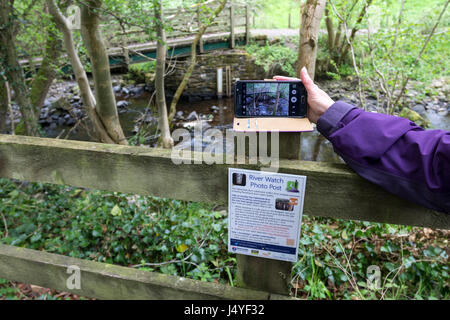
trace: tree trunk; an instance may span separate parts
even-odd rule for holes
[[[0,78],[0,134],[3,134],[7,132],[7,128],[6,123],[9,106],[9,98],[8,89],[6,81],[5,81]]]
[[[312,79],[314,79],[316,57],[317,53],[318,35],[320,28],[320,23],[325,7],[326,0],[307,0],[307,1],[303,10],[300,34],[300,39],[298,61],[297,77],[300,77],[300,70],[304,67],[306,67]]]
[[[371,5],[372,1],[373,0],[367,0],[366,4],[364,6],[361,10],[356,22],[355,26],[352,29],[351,34],[348,41],[352,42],[356,33],[359,29],[360,24],[362,20],[366,14],[369,6]],[[342,62],[347,57],[348,51],[350,48],[348,42],[344,42],[344,44],[339,58],[339,62]]]
[[[156,23],[157,37],[156,71],[155,76],[156,100],[159,116],[159,126],[161,133],[161,143],[164,148],[171,148],[174,142],[170,134],[170,129],[168,119],[166,101],[165,97],[164,82],[165,68],[167,47],[166,42],[166,38],[162,14],[162,0],[153,0]]]
[[[52,83],[55,78],[57,65],[56,62],[60,56],[62,44],[61,40],[52,28],[54,26],[49,26],[47,33],[46,46],[45,54],[40,67],[32,83],[30,93],[30,99],[35,111],[36,117],[39,119],[40,109],[44,103],[46,97]]]
[[[342,30],[342,22],[340,21],[338,25],[337,30],[335,35],[334,46],[335,48],[339,48],[340,47],[340,43]]]
[[[106,143],[116,143],[109,135],[105,128],[105,127],[96,111],[95,106],[96,102],[89,85],[89,81],[84,68],[81,62],[74,44],[72,33],[69,27],[67,19],[62,15],[54,0],[46,0],[50,12],[55,22],[57,27],[63,35],[63,42],[79,87],[84,106],[89,118],[92,123],[92,127],[94,139]]]
[[[118,144],[128,144],[120,124],[111,80],[109,64],[109,59],[99,26],[100,22],[99,15],[99,10],[102,4],[101,0],[87,0],[81,7],[81,33],[91,62],[92,72],[94,82],[96,103],[95,108],[104,125],[109,136]]]
[[[329,10],[328,3],[325,8],[326,24],[328,40],[328,50],[331,55],[331,53],[334,47],[334,43],[335,35],[333,23],[331,18],[329,14]]]
[[[26,84],[23,70],[18,61],[15,42],[15,26],[16,22],[14,17],[12,1],[0,1],[0,26],[3,26],[0,35],[0,57],[3,61],[4,65],[5,73],[7,79],[15,93],[15,100],[19,107],[22,116],[22,120],[25,126],[25,134],[33,136],[39,136],[37,119],[35,114],[34,109],[29,97],[29,92]]]
[[[176,112],[176,106],[181,95],[184,90],[193,71],[196,64],[196,51],[197,45],[199,41],[209,25],[213,22],[214,18],[218,16],[225,6],[227,0],[222,0],[219,5],[210,16],[211,17],[208,23],[203,24],[199,29],[191,45],[191,49],[190,64],[182,80],[177,89],[171,102],[169,116],[168,115],[169,124],[173,119]]]

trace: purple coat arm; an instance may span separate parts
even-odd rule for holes
[[[360,176],[396,195],[434,210],[450,213],[450,132],[443,130],[426,130],[407,119],[389,115],[364,111],[354,106],[338,100],[318,119],[317,130],[328,139],[332,144],[336,153]]]

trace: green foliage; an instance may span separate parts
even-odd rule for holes
[[[423,117],[418,113],[406,107],[404,107],[399,114],[400,117],[403,117],[408,119],[420,126],[424,128],[428,128],[432,126],[429,120],[424,117]]]
[[[147,62],[133,64],[129,66],[128,75],[127,75],[129,79],[134,79],[138,81],[138,82],[147,83],[153,81],[156,65],[156,61],[149,61]]]
[[[296,64],[298,55],[296,51],[286,45],[286,41],[283,43],[278,43],[269,45],[267,42],[265,46],[260,46],[256,44],[252,44],[245,47],[246,51],[253,57],[255,58],[255,63],[258,65],[263,66],[266,72],[270,72],[276,65],[280,66],[282,71],[288,75],[294,77],[296,76],[296,72],[295,65]]]
[[[5,279],[0,278],[0,301],[1,299],[10,300],[17,300],[17,295],[19,294],[19,290],[15,287],[9,285],[9,281]]]
[[[305,217],[302,226],[302,232],[299,249],[299,260],[294,266],[293,287],[298,296],[304,294],[311,299],[324,298],[345,299],[446,299],[450,297],[448,256],[446,252],[446,231],[439,236],[439,232],[420,228],[366,222],[348,221],[310,217]],[[366,287],[367,270],[370,265],[375,265],[379,267],[381,272],[381,287],[377,290],[372,290]]]
[[[14,182],[1,179],[0,188],[0,212],[7,221],[9,236],[1,238],[3,243],[72,256],[73,257],[123,265],[141,265],[151,270],[209,281],[228,282],[228,275],[224,267],[234,268],[227,254],[226,244],[227,220],[222,213],[213,211],[211,207],[199,204],[158,198],[62,187],[43,184],[24,184],[20,186]],[[158,266],[150,266],[146,263],[162,263]],[[0,234],[6,232],[1,222]],[[177,261],[170,264],[166,261]]]
[[[420,60],[414,65],[417,56],[424,45],[428,24],[419,22],[406,25],[400,29],[396,47],[392,47],[394,35],[391,30],[380,30],[372,35],[372,42],[377,44],[374,53],[374,58],[376,66],[385,74],[399,74],[405,76],[410,76],[411,80],[416,80],[427,83],[434,79],[444,76],[450,76],[449,71],[450,63],[447,57],[450,41],[446,33],[439,32],[431,38]],[[366,40],[362,39],[363,41],[358,44],[363,56],[363,62],[365,66],[366,76],[376,77],[375,71],[371,63]],[[428,18],[424,21],[434,21]]]
[[[253,0],[249,1],[253,9],[252,15],[256,16],[251,22],[255,21],[253,27],[266,29],[273,28],[299,28],[300,24],[300,2],[293,0],[284,0],[280,1],[268,0]],[[290,20],[290,26],[288,25]]]
[[[234,285],[236,270],[236,260],[227,253],[227,219],[225,211],[216,211],[209,205],[151,197],[73,188],[36,183],[23,183],[0,179],[0,218],[5,217],[9,235],[1,218],[0,233],[2,243],[97,261],[137,267],[141,269]],[[450,299],[448,256],[446,252],[448,232],[423,228],[407,227],[385,224],[329,219],[305,216],[303,220],[299,249],[299,259],[293,269],[293,295],[313,299]],[[367,269],[371,265],[380,266],[382,281],[380,289],[374,290],[366,287]],[[17,298],[17,291],[4,280],[0,280],[0,298]]]
[[[320,33],[318,42],[319,42],[317,53],[316,62],[316,66],[315,79],[327,79],[340,80],[354,75],[354,71],[353,67],[349,63],[349,61],[345,60],[341,63],[337,64],[332,54],[328,51],[327,46],[327,36]]]
[[[130,65],[129,70],[132,72],[138,72],[145,73],[154,72],[156,67],[156,61],[150,61],[146,62],[140,63]]]
[[[428,38],[436,23],[439,15],[444,7],[444,2],[436,0],[433,6],[423,3],[406,2],[401,19],[401,23],[397,23],[400,12],[399,3],[383,6],[378,2],[370,8],[362,27],[367,30],[355,38],[353,42],[355,49],[356,60],[363,82],[364,89],[375,89],[381,93],[380,105],[384,106],[384,112],[391,113],[402,111],[405,102],[404,95],[409,88],[406,84],[411,80],[420,82],[417,88],[422,94],[433,94],[432,90],[427,89],[431,81],[435,79],[449,76],[448,48],[450,44],[447,34],[449,15],[445,13],[429,43]]]

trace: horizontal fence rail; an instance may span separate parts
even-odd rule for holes
[[[231,166],[223,164],[209,164],[176,165],[172,162],[171,151],[162,149],[112,145],[88,142],[6,135],[0,135],[0,177],[37,182],[43,182],[122,192],[156,196],[183,200],[227,204],[228,192],[227,170]],[[304,214],[318,216],[446,229],[450,229],[450,215],[434,211],[412,203],[389,193],[359,177],[344,164],[337,164],[292,160],[280,160],[279,172],[292,174],[307,175],[307,180],[304,207]],[[234,165],[248,169],[260,169],[255,165]]]
[[[170,300],[239,299],[249,300],[287,299],[288,297],[266,292],[195,280],[153,272],[144,271],[120,266],[80,259],[23,248],[0,244],[0,278],[28,283],[88,297],[103,299],[134,299]],[[68,288],[67,281],[71,275],[68,271],[69,266],[74,271],[74,267],[78,268],[80,277],[80,288]]]

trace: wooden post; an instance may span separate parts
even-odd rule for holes
[[[204,53],[203,41],[202,39],[203,35],[202,35],[199,40],[199,52],[200,54]],[[200,8],[198,8],[197,11],[197,17],[198,27],[200,30],[201,25],[200,14]]]
[[[245,26],[245,41],[246,45],[248,45],[250,40],[250,8],[248,4],[247,4],[245,8],[246,15]]]
[[[231,97],[232,91],[232,76],[231,67],[232,66],[228,65],[224,67],[225,74],[226,92],[226,96],[229,97]]]
[[[237,284],[245,288],[263,290],[274,293],[288,295],[289,293],[289,287],[292,277],[292,263],[290,262],[263,258],[237,254]],[[300,160],[301,138],[301,133],[289,132],[279,132],[279,151],[280,159]],[[268,143],[270,144],[271,138],[268,134]]]
[[[233,5],[230,5],[230,11],[229,9],[230,19],[230,47],[232,50],[235,46],[235,41],[234,24],[234,9]]]

